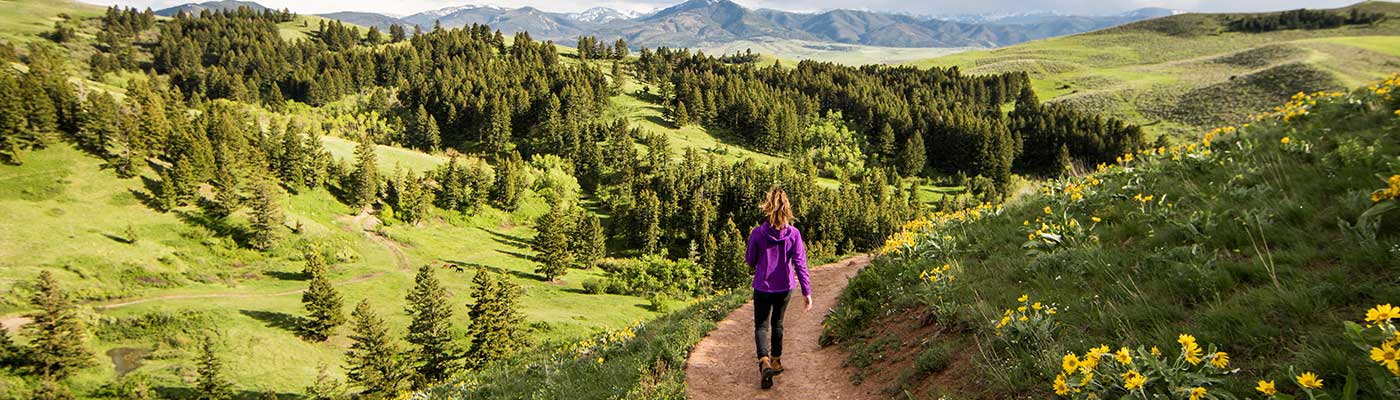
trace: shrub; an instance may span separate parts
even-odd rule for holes
[[[607,288],[607,282],[600,279],[588,279],[583,282],[582,285],[584,291],[589,294],[603,294]]]

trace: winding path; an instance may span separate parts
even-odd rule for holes
[[[850,371],[842,368],[847,355],[836,346],[820,347],[818,343],[823,318],[836,303],[836,299],[851,277],[870,263],[870,256],[859,256],[810,269],[813,300],[813,310],[805,313],[799,296],[790,302],[785,321],[785,351],[783,362],[786,372],[775,378],[775,385],[769,390],[760,390],[753,338],[753,305],[752,300],[730,314],[693,349],[686,364],[687,397],[696,400],[797,399],[872,399],[881,397],[867,387],[857,387],[850,381]]]

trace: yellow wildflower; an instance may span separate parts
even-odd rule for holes
[[[1022,303],[1027,302],[1029,297],[1028,296],[1027,294],[1024,294],[1020,296],[1017,301]]]
[[[1206,389],[1202,387],[1194,387],[1190,392],[1190,396],[1189,400],[1199,400],[1204,399],[1207,393]]]
[[[1296,377],[1297,384],[1306,389],[1318,389],[1323,387],[1323,380],[1319,379],[1317,375],[1311,372],[1304,372],[1304,373]]]
[[[1218,352],[1211,358],[1211,365],[1219,369],[1224,369],[1228,367],[1229,363],[1229,357],[1227,353],[1223,352]]]
[[[1400,361],[1400,354],[1395,347],[1394,343],[1389,341],[1378,348],[1372,347],[1370,351],[1370,359],[1385,367],[1393,373],[1400,371],[1400,365],[1397,365],[1397,361]]]
[[[1367,311],[1366,321],[1370,323],[1375,324],[1386,322],[1391,319],[1400,318],[1400,309],[1389,304],[1385,304],[1383,305],[1379,305]]]
[[[1270,396],[1277,394],[1277,392],[1274,381],[1269,381],[1259,380],[1256,389],[1258,391],[1265,395]]]
[[[1124,382],[1124,388],[1128,390],[1136,390],[1142,387],[1147,378],[1137,371],[1135,370],[1130,370],[1122,375]]]
[[[1290,137],[1283,137],[1280,141],[1280,143],[1286,145],[1292,142]]]
[[[1048,215],[1051,214],[1052,214],[1052,208],[1048,206],[1047,205],[1044,209],[1044,213]]]
[[[1116,354],[1115,359],[1121,364],[1128,365],[1131,361],[1132,360],[1130,351],[1126,347],[1122,347]]]
[[[1075,354],[1071,353],[1065,355],[1062,360],[1062,366],[1065,373],[1072,373],[1078,369],[1079,365],[1079,360]]]
[[[1056,378],[1053,385],[1054,390],[1057,395],[1066,395],[1070,393],[1070,389],[1067,383],[1066,378],[1064,374],[1059,374]]]

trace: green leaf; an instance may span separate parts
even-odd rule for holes
[[[1359,388],[1355,376],[1354,371],[1349,368],[1342,394],[1342,400],[1356,400],[1357,393]]]

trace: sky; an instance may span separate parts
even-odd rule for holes
[[[733,0],[749,8],[768,8],[791,11],[807,12],[834,9],[850,9],[935,15],[978,14],[984,13],[1001,14],[1031,11],[1055,11],[1088,15],[1112,14],[1144,7],[1160,7],[1185,11],[1214,12],[1266,11],[1301,8],[1325,8],[1345,6],[1361,0],[977,0]],[[394,0],[254,0],[263,5],[280,9],[287,8],[297,13],[310,14],[344,11],[367,11],[401,16],[429,10],[468,4],[513,7],[530,6],[548,11],[561,12],[575,12],[598,6],[641,12],[646,12],[680,3],[685,0]],[[90,3],[108,5],[113,4],[158,9],[201,0],[81,0]]]

